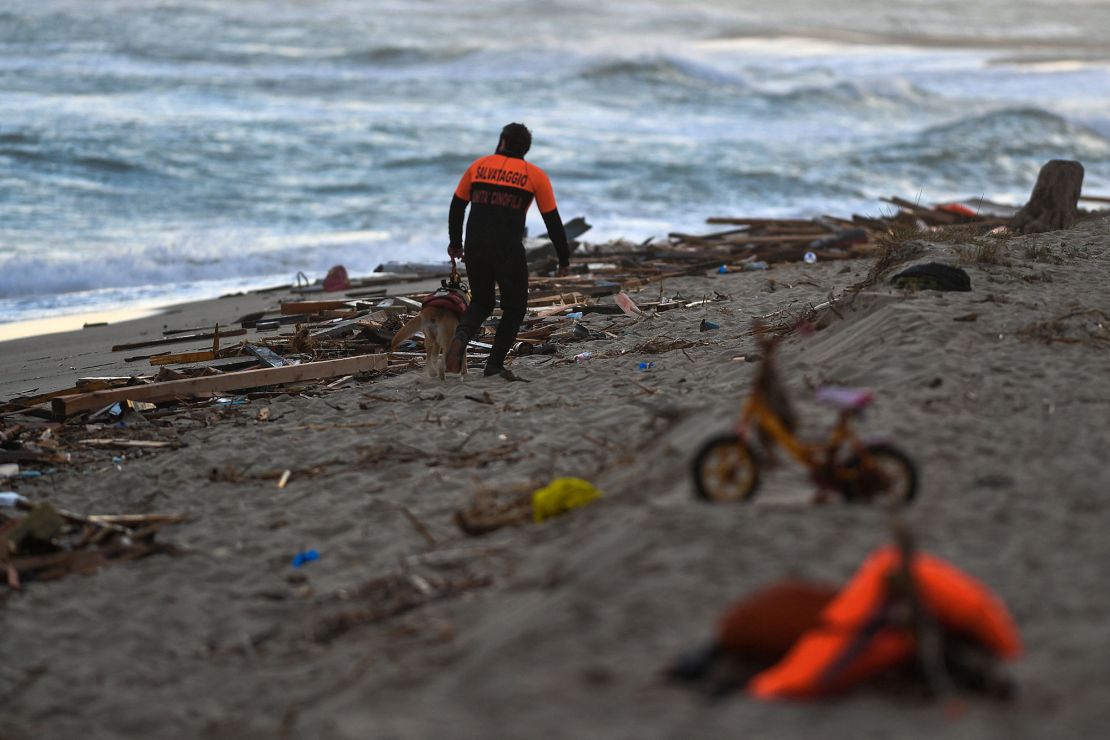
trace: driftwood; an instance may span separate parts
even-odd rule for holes
[[[1010,220],[1010,228],[1022,234],[1038,233],[1070,228],[1078,219],[1078,201],[1081,193],[1084,171],[1082,164],[1076,161],[1062,160],[1051,160],[1042,167],[1028,203]]]

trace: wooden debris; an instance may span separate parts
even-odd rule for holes
[[[174,364],[188,364],[209,361],[217,359],[217,354],[210,350],[204,350],[202,351],[161,355],[149,357],[149,361],[152,366],[160,366]]]
[[[353,302],[346,300],[321,300],[319,301],[294,301],[282,302],[280,306],[281,315],[312,314],[324,311],[351,307]]]
[[[143,400],[153,402],[167,401],[179,398],[204,396],[249,388],[331,378],[373,370],[385,369],[387,362],[386,354],[373,354],[283,367],[248,370],[209,377],[173,381],[55,398],[52,402],[54,418],[63,419],[81,411],[90,410],[118,400]]]
[[[217,336],[217,332],[206,332],[208,333],[176,335],[152,340],[116,345],[111,348],[113,352],[152,347],[156,347],[174,343],[178,343],[190,341],[211,340]],[[245,328],[222,332],[223,337],[239,336],[246,333]]]
[[[102,515],[85,517],[57,509],[48,503],[35,504],[24,499],[17,504],[17,511],[10,513],[0,510],[0,568],[7,573],[6,581],[9,588],[19,590],[28,582],[53,580],[72,574],[90,574],[107,565],[143,557],[160,552],[173,553],[174,547],[154,542],[154,537],[163,526],[184,520],[180,515]]]
[[[79,444],[90,446],[104,447],[152,449],[174,447],[178,447],[182,445],[171,442],[159,440],[120,439],[108,438],[93,438],[87,439],[79,440]]]
[[[152,378],[112,377],[82,381],[76,387],[15,399],[0,408],[0,414],[50,415],[41,405],[50,402],[56,420],[109,406],[120,399],[154,401],[160,404],[159,415],[171,413],[174,402],[264,386],[330,380],[325,388],[335,390],[363,372],[400,372],[423,366],[424,352],[394,352],[392,366],[381,353],[398,329],[420,310],[422,294],[386,296],[375,303],[355,301],[356,296],[380,297],[386,290],[371,286],[408,279],[427,279],[414,275],[378,275],[352,283],[355,289],[340,298],[292,300],[240,317],[241,330],[166,329],[162,338],[114,346],[113,351],[211,339],[212,349],[177,353],[163,351],[125,358],[126,362],[147,360],[160,371]],[[711,218],[708,222],[730,226],[703,234],[671,233],[665,240],[580,246],[572,256],[571,276],[532,275],[527,303],[530,309],[513,355],[533,354],[541,343],[545,354],[564,344],[618,336],[570,318],[566,314],[622,314],[639,318],[663,311],[702,308],[718,298],[666,297],[661,289],[666,278],[694,275],[726,266],[726,271],[765,269],[779,262],[800,261],[810,250],[822,261],[868,255],[893,227],[916,229],[942,228],[953,223],[983,231],[1004,223],[1001,217],[980,217],[977,210],[956,203],[930,207],[893,197],[886,200],[903,209],[894,217],[839,219],[828,215],[811,219]],[[220,348],[220,339],[244,334],[247,328],[278,332],[293,323],[297,330],[266,336],[265,340]],[[666,352],[691,346],[690,340],[666,339],[636,347],[636,352]],[[479,364],[490,347],[490,326],[470,343],[469,362]],[[8,446],[0,455],[45,461],[61,459],[52,451],[17,451]],[[553,269],[551,244],[532,245],[537,269]],[[654,284],[659,285],[659,301],[634,301],[628,293]],[[797,316],[780,316],[783,327],[822,309],[812,306]],[[298,292],[319,294],[323,287],[305,282]],[[170,371],[168,365],[203,365]],[[92,441],[79,447],[97,447]],[[1001,213],[993,203],[991,213]]]

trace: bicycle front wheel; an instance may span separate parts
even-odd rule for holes
[[[735,434],[724,434],[710,439],[699,450],[692,464],[692,469],[697,497],[709,502],[748,502],[754,499],[760,482],[758,461],[748,445]]]

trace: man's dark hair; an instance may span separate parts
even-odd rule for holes
[[[503,128],[501,132],[501,137],[504,153],[513,156],[522,157],[529,151],[532,140],[532,136],[530,131],[523,123],[510,123]]]

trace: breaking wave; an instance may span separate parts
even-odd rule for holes
[[[283,274],[291,283],[298,272],[320,277],[334,264],[344,264],[357,273],[369,273],[380,263],[396,258],[395,248],[384,232],[292,237],[281,239],[265,238],[252,245],[247,239],[208,237],[203,244],[158,245],[125,249],[102,248],[97,259],[77,259],[61,253],[45,255],[12,255],[0,258],[0,299],[89,291],[112,287],[138,288],[155,285],[187,285],[198,281],[259,278]],[[406,251],[416,259],[432,257],[417,246]]]

